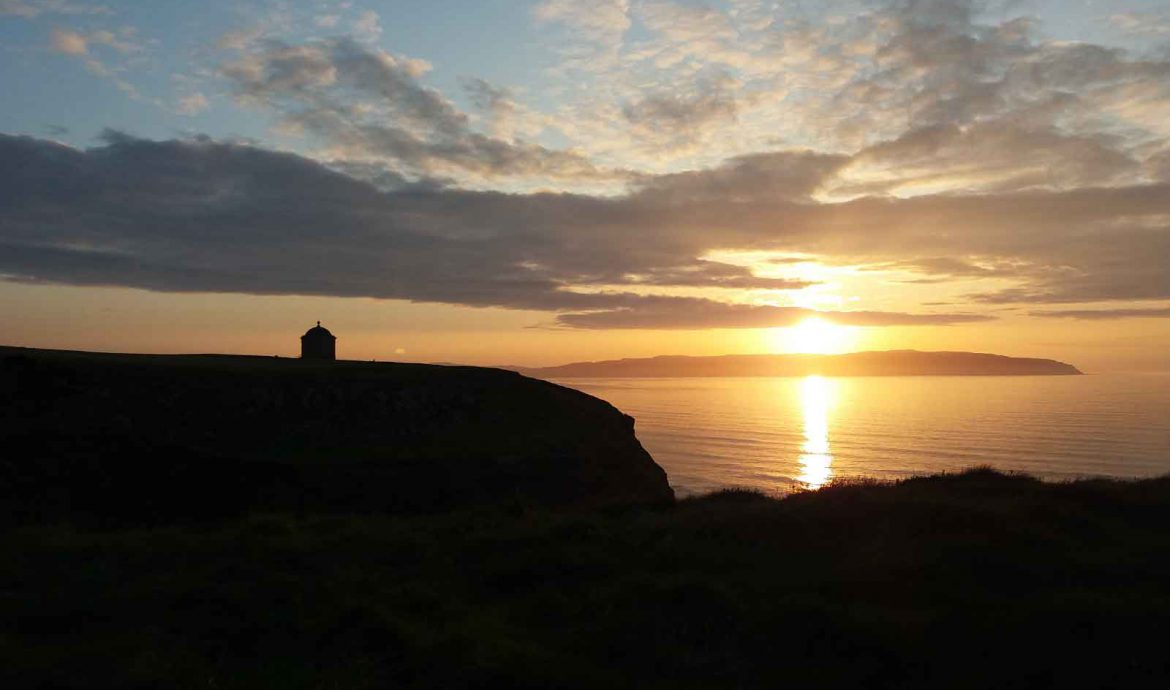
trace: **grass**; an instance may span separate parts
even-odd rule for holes
[[[665,474],[636,440],[632,421],[610,404],[574,390],[502,370],[391,363],[323,362],[240,356],[121,355],[0,348],[0,528],[32,521],[71,520],[85,523],[237,517],[248,510],[299,512],[433,512],[522,498],[543,505],[622,503],[673,499]]]
[[[255,514],[233,521],[98,531],[65,524],[26,526],[0,534],[0,680],[6,687],[423,688],[502,687],[512,688],[1073,687],[1149,686],[1168,677],[1163,637],[1170,609],[1170,479],[1052,483],[982,470],[892,483],[851,483],[781,498],[734,490],[685,500],[668,507],[601,511],[485,510],[403,517]]]

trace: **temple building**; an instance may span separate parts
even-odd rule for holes
[[[335,346],[336,338],[330,331],[320,325],[320,320],[316,326],[308,330],[301,338],[301,359],[336,360]]]

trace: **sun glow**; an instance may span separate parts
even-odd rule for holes
[[[855,340],[855,328],[834,324],[818,317],[809,317],[795,325],[787,328],[773,329],[771,336],[773,350],[794,353],[819,354],[834,354],[847,351]]]
[[[811,489],[817,489],[825,485],[832,477],[832,456],[829,441],[829,426],[830,412],[835,395],[835,384],[820,376],[809,376],[802,381],[800,391],[801,405],[804,421],[804,441],[800,458],[802,473],[797,479]]]

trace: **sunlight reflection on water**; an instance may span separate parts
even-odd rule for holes
[[[685,496],[732,487],[747,487],[777,493],[821,485],[839,478],[896,479],[919,474],[957,471],[980,464],[1057,479],[1097,476],[1136,477],[1170,473],[1170,375],[1121,374],[1065,377],[974,377],[566,379],[563,383],[605,399],[637,419],[636,436],[666,472],[678,495]]]
[[[804,431],[804,441],[801,448],[802,453],[799,459],[803,473],[797,478],[810,488],[817,489],[826,484],[832,476],[832,457],[829,440],[829,425],[830,411],[833,401],[833,383],[820,376],[809,376],[802,381],[800,389],[801,407],[803,413]]]

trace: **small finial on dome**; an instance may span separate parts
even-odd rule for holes
[[[317,323],[317,327],[320,327],[320,322],[318,319]]]

